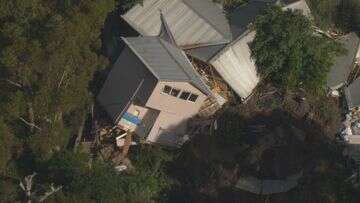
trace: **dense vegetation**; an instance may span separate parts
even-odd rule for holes
[[[219,3],[223,5],[225,9],[229,9],[230,10],[235,9],[235,8],[248,2],[250,0],[212,0],[215,2]]]
[[[89,110],[94,103],[94,97],[98,88],[94,74],[110,66],[109,61],[101,54],[102,39],[104,24],[112,15],[117,21],[119,9],[121,13],[142,0],[0,0],[0,109],[2,113],[0,119],[0,202],[42,201],[49,202],[177,202],[197,202],[201,201],[214,202],[263,202],[261,197],[236,191],[230,186],[235,183],[239,175],[247,175],[256,172],[257,165],[249,162],[250,152],[265,143],[267,138],[261,141],[262,135],[254,137],[248,126],[256,125],[258,120],[268,121],[278,117],[260,115],[255,116],[234,108],[223,114],[218,120],[219,128],[212,138],[207,134],[197,137],[177,153],[154,146],[141,145],[131,148],[129,156],[131,167],[124,172],[115,171],[111,162],[99,156],[92,156],[79,150],[72,150],[73,139],[84,124]],[[269,10],[254,23],[259,33],[253,44],[255,58],[259,57],[258,61],[261,74],[266,75],[279,87],[290,88],[301,86],[309,89],[314,87],[321,89],[324,82],[323,70],[332,62],[324,59],[335,55],[337,48],[336,44],[326,39],[311,35],[311,23],[297,13],[282,12],[277,8]],[[305,163],[310,171],[298,188],[284,196],[283,202],[304,202],[308,201],[321,202],[350,202],[356,200],[355,192],[349,184],[342,181],[348,174],[344,166],[340,147],[325,142],[302,149],[310,160]],[[327,124],[337,122],[333,115],[340,114],[325,102],[308,99],[311,106],[309,111],[315,114],[312,119]],[[293,100],[264,102],[259,99],[258,104],[272,110],[279,108],[292,109]],[[248,0],[217,0],[232,9]],[[31,196],[24,189],[26,180],[32,180]],[[350,22],[357,22],[358,16],[343,12],[344,19],[356,19]],[[242,106],[252,112],[265,110],[260,107]],[[279,126],[290,121],[290,115],[277,121]],[[344,9],[358,9],[352,4],[343,4]],[[354,30],[358,24],[352,24],[343,27]],[[271,122],[266,124],[271,132],[274,127]],[[271,202],[282,202],[272,196]],[[319,138],[318,134],[312,134],[308,137]],[[315,159],[322,160],[314,166]],[[356,0],[349,1],[357,5]]]
[[[161,153],[151,149],[138,149],[145,151],[133,159],[134,170],[126,174],[120,174],[114,171],[113,167],[96,159],[91,159],[86,155],[70,152],[68,148],[71,141],[84,123],[88,111],[94,101],[91,86],[95,72],[106,68],[109,64],[106,58],[100,55],[101,41],[101,32],[108,14],[115,9],[117,1],[111,0],[96,1],[92,0],[56,0],[52,1],[44,0],[20,0],[8,1],[0,1],[0,109],[2,113],[0,117],[0,189],[0,202],[14,202],[29,199],[19,185],[20,181],[34,173],[31,199],[39,202],[42,196],[51,190],[51,184],[55,188],[62,187],[55,194],[47,197],[47,201],[62,202],[148,202],[155,201],[161,190],[169,184],[162,172],[161,165]],[[117,6],[126,8],[135,1],[128,1]]]
[[[351,31],[355,31],[360,32],[360,0],[307,0],[310,6],[314,17],[316,22],[321,28],[326,29],[337,30],[345,32]]]
[[[0,51],[1,85],[1,105],[3,125],[8,125],[12,134],[18,139],[25,142],[27,147],[46,158],[55,149],[64,148],[70,136],[80,124],[81,117],[91,103],[92,97],[88,88],[88,84],[92,79],[94,71],[105,68],[108,62],[97,53],[101,44],[99,37],[106,15],[114,8],[114,2],[110,0],[98,2],[94,1],[53,1],[32,0],[28,1],[2,1],[0,18],[1,26],[0,38],[2,42]]]
[[[341,53],[341,47],[332,40],[315,34],[310,21],[299,12],[293,12],[289,10],[284,12],[278,7],[273,7],[266,10],[263,15],[258,16],[254,25],[256,32],[255,38],[251,45],[252,54],[256,61],[259,73],[263,78],[267,78],[278,86],[287,89],[291,89],[301,87],[313,91],[318,91],[325,88],[327,75],[336,55]]]

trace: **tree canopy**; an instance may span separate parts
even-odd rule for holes
[[[62,202],[154,202],[161,197],[161,192],[169,186],[169,181],[163,171],[163,163],[171,160],[169,155],[159,148],[155,148],[150,146],[142,146],[134,150],[136,155],[132,160],[134,169],[123,172],[118,172],[114,170],[113,166],[99,161],[89,163],[89,158],[84,154],[77,154],[67,151],[56,152],[51,159],[39,164],[36,170],[40,172],[40,177],[42,184],[51,183],[64,186],[61,193],[54,195],[53,199],[60,198]]]
[[[326,83],[327,74],[334,60],[334,57],[342,50],[340,46],[332,40],[319,35],[315,34],[310,21],[299,12],[289,11],[291,10],[283,11],[278,7],[271,7],[265,11],[263,15],[259,16],[254,23],[254,27],[256,31],[256,35],[254,40],[251,44],[252,55],[256,62],[260,75],[264,78],[269,78],[275,84],[286,89],[290,89],[296,87],[303,87],[309,90],[320,90],[324,88]]]
[[[1,85],[4,97],[1,101],[2,110],[8,116],[4,119],[4,123],[11,123],[13,129],[17,135],[27,139],[30,147],[37,145],[33,149],[46,154],[55,148],[64,147],[67,143],[71,132],[80,123],[70,123],[69,120],[79,117],[91,102],[92,98],[87,85],[92,80],[94,71],[106,67],[107,61],[98,54],[101,45],[100,40],[101,29],[107,15],[114,7],[114,0],[96,1],[87,0],[75,1],[55,1],[33,0],[25,1],[15,0],[13,1],[1,1],[0,24],[0,38],[1,42],[0,57]]]
[[[323,29],[333,29],[347,32],[352,31],[360,32],[360,1],[356,0],[309,0],[308,2],[311,9],[316,22],[318,26],[319,26]]]

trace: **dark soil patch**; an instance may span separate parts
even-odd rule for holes
[[[296,174],[303,169],[304,165],[304,161],[302,157],[303,154],[301,148],[298,146],[284,146],[280,147],[276,147],[266,150],[263,154],[260,163],[260,169],[259,174],[261,174],[262,178],[267,179],[286,179],[288,176]]]

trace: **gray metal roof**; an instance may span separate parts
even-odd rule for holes
[[[174,37],[166,20],[163,14],[161,13],[160,12],[161,22],[162,22],[161,26],[161,30],[159,36],[162,40],[163,39],[168,42],[172,44],[176,45],[176,42]]]
[[[144,0],[143,4],[137,4],[121,17],[143,36],[158,36],[161,29],[161,25],[160,12],[162,12],[165,18],[177,44],[184,48],[192,48],[227,43],[232,40],[229,24],[223,11],[218,5],[211,0]]]
[[[300,0],[280,0],[280,2],[284,5],[289,5],[299,1]]]
[[[359,77],[350,85],[346,88],[345,89],[345,94],[348,106],[351,110],[351,108],[360,107],[360,77]]]
[[[239,7],[230,13],[229,18],[230,31],[234,41],[248,31],[249,25],[254,22],[255,18],[265,10],[268,6],[277,2],[276,0],[251,0],[251,1]],[[219,53],[222,49],[226,47],[227,44],[220,44],[222,45],[217,45],[188,49],[187,52],[191,55],[199,59],[204,61],[208,61]]]
[[[226,16],[223,9],[221,5],[217,4],[212,0],[183,0],[185,4],[186,4],[195,11],[196,11],[196,13],[202,17],[217,30],[221,33],[222,33],[225,39],[229,39],[230,40],[232,39],[232,35],[230,29]]]
[[[207,62],[219,52],[224,48],[225,48],[227,44],[220,44],[222,45],[217,45],[202,47],[191,49],[186,50],[186,52],[192,56],[205,62]]]
[[[206,95],[211,95],[211,92],[207,86],[202,80],[182,50],[178,48],[164,40],[158,37],[133,37],[131,38],[123,38],[124,41],[141,60],[157,79],[163,81],[182,81],[191,83]]]
[[[248,3],[234,10],[230,15],[230,25],[232,34],[234,38],[235,39],[240,36],[245,32],[247,31],[250,24],[254,22],[255,18],[265,10],[268,6],[276,3],[278,1],[274,0],[253,0]]]
[[[146,103],[157,83],[157,79],[153,75],[136,55],[127,47],[125,47],[120,54],[116,62],[109,73],[105,82],[97,98],[97,100],[115,124],[126,110],[133,100],[136,100],[143,104]]]
[[[358,36],[354,33],[350,33],[350,34],[344,36],[337,40],[343,44],[347,51],[347,53],[343,55],[336,58],[334,65],[330,68],[330,72],[328,74],[327,82],[327,86],[331,89],[337,89],[344,85],[345,85],[346,82],[352,70],[354,65],[354,61],[356,54],[357,53],[360,41]]]

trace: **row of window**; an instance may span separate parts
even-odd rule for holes
[[[186,91],[182,91],[179,89],[166,85],[165,85],[163,89],[163,93],[165,93],[175,97],[178,97],[183,100],[187,100],[195,103],[199,96],[190,92]]]

